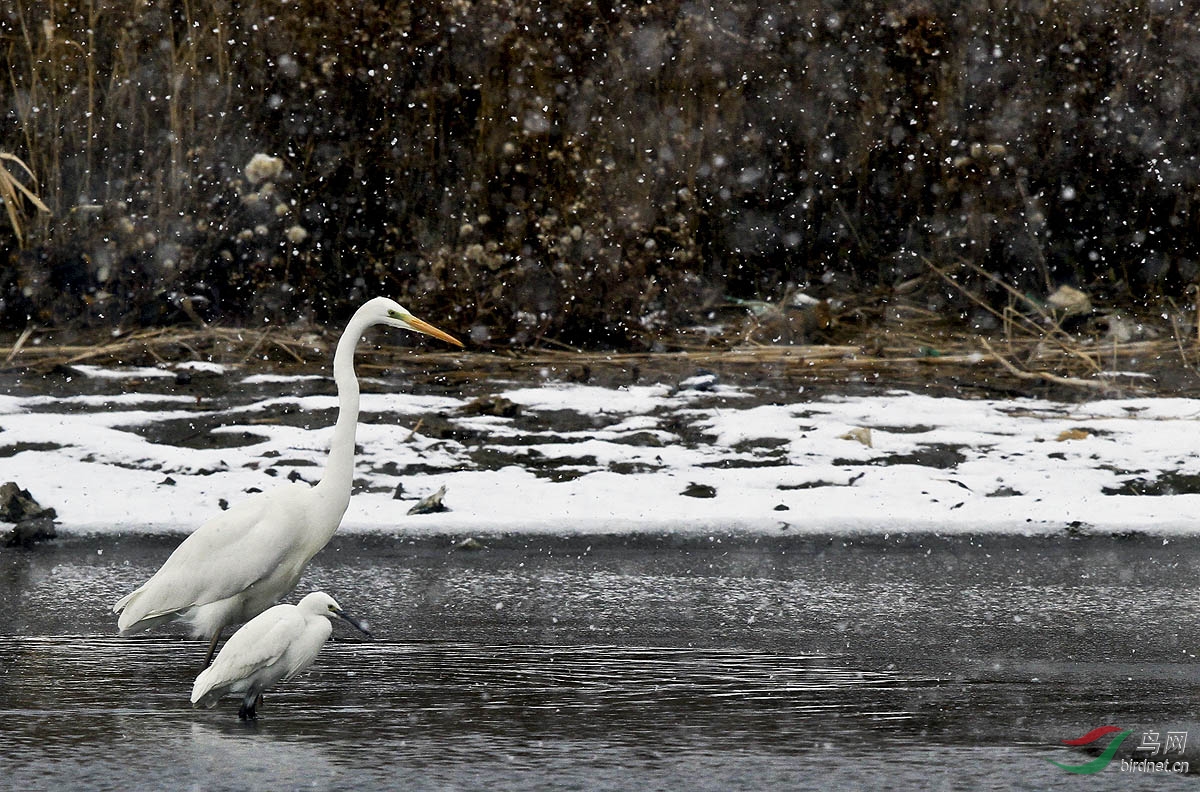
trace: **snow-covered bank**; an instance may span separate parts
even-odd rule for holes
[[[1200,404],[1186,399],[1129,399],[1070,404],[1025,399],[1002,401],[941,398],[902,392],[851,398],[702,386],[642,385],[616,389],[565,383],[497,383],[494,393],[518,406],[515,417],[466,409],[470,397],[364,392],[358,437],[357,488],[341,530],[421,533],[698,531],[803,532],[1092,532],[1200,533],[1200,485]],[[222,404],[172,392],[22,396],[0,396],[0,481],[14,480],[59,514],[59,532],[188,532],[227,503],[291,477],[315,482],[323,463],[337,399],[330,395],[283,396],[297,381],[223,374],[274,393]],[[446,485],[446,512],[408,516],[413,500]]]

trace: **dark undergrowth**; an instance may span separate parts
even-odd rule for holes
[[[731,298],[785,302],[797,294],[886,305],[893,292],[939,318],[976,320],[1021,292],[1044,297],[1066,282],[1101,304],[1190,309],[1200,256],[1200,109],[1193,92],[1200,66],[1200,13],[1172,0],[950,0],[904,3],[798,0],[786,3],[455,0],[424,2],[171,0],[13,0],[0,11],[0,150],[21,159],[0,161],[9,177],[39,195],[48,213],[13,191],[0,218],[0,324],[129,329],[202,319],[241,323],[339,320],[364,298],[384,293],[481,345],[558,343],[584,347],[650,348],[666,330],[706,322]]]

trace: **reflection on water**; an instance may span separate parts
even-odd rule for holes
[[[1051,788],[1063,784],[1063,772],[1045,760],[1073,761],[1061,742],[1102,724],[1190,732],[1189,754],[1200,745],[1200,725],[1193,723],[1194,649],[1200,637],[1187,614],[1197,597],[1200,542],[1107,539],[1072,543],[971,539],[725,541],[636,538],[491,538],[482,552],[454,552],[449,542],[340,537],[316,558],[300,587],[329,589],[355,614],[368,617],[380,641],[352,640],[338,627],[310,673],[269,693],[258,724],[241,724],[233,698],[211,711],[190,709],[188,695],[206,645],[167,635],[117,639],[110,604],[156,569],[177,538],[57,542],[23,553],[0,553],[0,728],[5,787],[17,789],[635,789]],[[1116,772],[1088,779],[1087,789],[1129,789],[1131,778]],[[1152,777],[1155,790],[1172,779]]]
[[[795,774],[813,751],[861,749],[864,744],[883,745],[921,728],[912,709],[915,693],[938,683],[883,671],[862,671],[831,664],[827,658],[736,651],[595,646],[556,647],[337,642],[328,645],[311,673],[269,693],[258,724],[239,723],[233,698],[212,710],[191,710],[186,699],[201,656],[199,643],[169,639],[61,638],[9,638],[0,652],[7,765],[23,789],[58,788],[65,782],[93,788],[127,788],[148,777],[184,784],[215,777],[242,788],[393,784],[397,773],[416,773],[464,788],[486,783],[488,772],[505,777],[549,763],[587,788],[607,775],[625,785],[641,766],[692,776],[677,760],[687,755],[697,762],[735,768],[742,758],[768,775]],[[609,768],[594,779],[584,770],[592,765]],[[694,789],[709,786],[702,776],[692,778]]]
[[[327,646],[312,672],[269,693],[260,729],[312,736],[332,724],[352,718],[358,738],[395,736],[398,730],[434,737],[470,729],[481,733],[520,734],[534,739],[598,734],[613,742],[670,745],[677,736],[692,742],[691,732],[705,733],[710,744],[781,741],[789,748],[805,722],[820,720],[824,734],[897,727],[913,716],[905,707],[914,691],[937,684],[936,680],[907,678],[893,672],[846,669],[819,657],[785,657],[742,651],[591,646],[550,647],[336,641]],[[177,718],[240,728],[233,697],[213,710],[192,711],[186,700],[203,651],[201,642],[159,638],[132,640],[88,637],[46,638],[9,637],[0,653],[0,667],[5,674],[4,714],[47,725],[63,717],[63,738],[82,743],[113,734],[112,721],[127,724]],[[43,748],[44,731],[25,728],[7,735],[11,743]],[[854,715],[853,721],[837,722],[846,712]]]
[[[628,789],[634,787],[696,789],[769,788],[852,789],[864,784],[925,788],[933,777],[963,788],[1006,773],[1047,786],[1062,779],[1044,757],[1070,758],[1020,739],[1020,715],[1048,705],[1037,686],[971,693],[965,684],[848,667],[834,658],[706,649],[401,643],[338,641],[328,644],[310,673],[269,693],[257,724],[239,723],[232,698],[212,710],[192,710],[186,700],[204,648],[200,642],[158,638],[139,640],[94,637],[5,639],[0,655],[6,771],[14,789],[119,789],[152,788],[325,789],[464,788]]]

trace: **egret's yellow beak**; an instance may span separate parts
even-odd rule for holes
[[[463,343],[451,335],[424,321],[413,316],[409,315],[404,317],[397,317],[402,324],[409,329],[419,333],[425,334],[439,339],[459,347],[464,347]]]

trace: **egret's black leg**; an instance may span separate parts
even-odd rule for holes
[[[261,700],[261,695],[255,699],[247,700],[243,700],[238,714],[240,720],[244,721],[257,719],[256,708]]]
[[[211,663],[215,653],[220,634],[220,629],[213,636],[209,644],[206,656],[203,665],[206,669]]]

